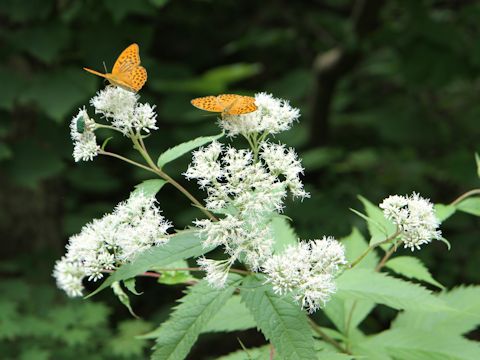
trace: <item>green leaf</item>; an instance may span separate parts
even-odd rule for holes
[[[337,295],[345,299],[351,297],[359,299],[373,301],[377,303],[386,305],[395,309],[412,309],[426,311],[439,311],[449,309],[445,303],[422,286],[391,277],[385,274],[359,268],[354,268],[344,272],[342,275],[337,278],[337,286],[338,290]]]
[[[429,332],[438,329],[448,329],[449,333],[459,335],[467,333],[477,328],[480,324],[480,286],[470,286],[466,287],[462,286],[447,292],[443,292],[439,294],[439,298],[456,311],[452,311],[433,313],[426,313],[414,310],[410,311],[406,311],[398,315],[392,326],[396,328],[400,327],[420,329]]]
[[[166,180],[160,179],[148,179],[150,180],[146,180],[141,183],[136,185],[134,190],[133,193],[143,192],[146,196],[155,196],[165,184],[167,184]]]
[[[456,210],[455,206],[442,204],[435,204],[435,211],[436,217],[441,221],[439,222],[443,222],[451,216],[456,212]]]
[[[131,315],[137,318],[139,317],[134,313],[134,312],[131,306],[129,297],[128,296],[124,291],[121,286],[120,282],[114,282],[111,286],[112,289],[114,293],[120,301],[129,311]]]
[[[359,196],[359,200],[363,203],[364,207],[369,219],[372,220],[367,222],[369,232],[371,236],[370,245],[375,244],[384,240],[388,237],[395,233],[396,230],[395,225],[385,218],[381,209],[362,196]]]
[[[138,296],[143,294],[144,293],[139,293],[136,289],[136,280],[135,278],[131,278],[123,281],[124,286],[132,293]]]
[[[286,218],[283,216],[274,216],[271,221],[271,225],[273,229],[275,241],[274,246],[274,253],[281,253],[289,245],[294,245],[298,243],[298,237]]]
[[[374,301],[348,298],[343,298],[334,294],[323,310],[328,317],[343,334],[349,333],[351,329],[357,327],[371,311],[375,305]],[[368,244],[361,233],[354,227],[351,234],[347,237],[340,240],[346,249],[346,257],[349,262],[353,261],[366,251]],[[372,250],[355,268],[374,269],[378,262],[378,257]]]
[[[240,292],[242,299],[253,316],[258,326],[267,339],[272,343],[276,351],[281,358],[292,360],[299,359],[311,359],[315,358],[314,345],[312,333],[308,323],[306,314],[301,310],[300,306],[288,297],[284,296],[279,296],[274,293],[269,285],[264,285],[264,281],[258,277],[250,276],[245,280]]]
[[[398,274],[402,275],[406,277],[415,279],[423,281],[433,285],[440,288],[440,289],[444,289],[444,286],[434,279],[426,266],[422,262],[421,260],[415,257],[409,256],[398,256],[388,261],[385,266],[389,268]]]
[[[171,236],[167,244],[151,248],[141,253],[130,263],[123,265],[105,280],[100,287],[86,297],[86,299],[96,294],[117,281],[129,279],[150,269],[157,267],[163,267],[178,260],[199,256],[211,250],[212,249],[203,247],[202,242],[197,232],[190,230],[183,230]]]
[[[216,135],[210,136],[199,137],[190,141],[180,144],[174,147],[167,150],[158,157],[157,163],[158,167],[162,168],[168,163],[199,147],[209,143],[222,137],[224,133]]]
[[[255,321],[249,311],[243,303],[241,303],[241,297],[237,295],[233,295],[222,308],[218,310],[216,314],[208,323],[202,332],[228,332],[244,330],[256,327]]]
[[[157,329],[157,340],[154,353],[151,358],[153,360],[180,360],[185,358],[206,324],[211,319],[230,297],[235,289],[241,282],[241,277],[237,275],[230,275],[225,288],[221,289],[213,289],[207,282],[203,280],[190,288],[188,294],[179,300],[180,304],[175,309],[170,318]]]
[[[429,332],[408,328],[388,330],[373,336],[366,340],[363,346],[371,348],[385,348],[392,357],[401,360],[409,360],[413,359],[418,360],[446,359],[457,360],[476,360],[480,359],[480,346],[478,342],[471,341],[459,336],[455,336],[450,333],[449,329],[439,328],[434,331]]]
[[[180,271],[166,271],[162,270],[158,279],[158,282],[163,284],[172,285],[183,283],[189,281],[196,279],[191,275],[189,271],[182,270]],[[184,260],[180,260],[168,265],[164,268],[188,268],[188,263]]]
[[[480,216],[480,197],[472,197],[464,200],[455,206],[459,210],[476,216]]]

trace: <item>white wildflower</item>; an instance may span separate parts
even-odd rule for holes
[[[314,312],[325,305],[332,295],[336,290],[334,279],[340,268],[340,266],[346,263],[344,246],[331,237],[325,237],[321,240],[315,240],[308,242],[301,242],[295,246],[289,245],[282,254],[275,255],[268,259],[263,266],[263,270],[267,277],[267,282],[271,283],[274,291],[278,294],[283,295],[291,293],[294,299],[301,304],[303,308],[310,312]]]
[[[255,103],[258,108],[256,111],[241,115],[227,115],[222,118],[219,124],[226,132],[228,136],[235,136],[239,134],[246,136],[253,133],[264,133],[275,134],[289,129],[294,121],[298,120],[300,114],[299,110],[290,106],[288,101],[275,98],[270,94],[262,93],[255,94]]]
[[[440,220],[436,217],[433,205],[428,199],[422,198],[418,193],[413,193],[410,197],[394,195],[387,198],[379,205],[383,210],[384,216],[395,224],[401,232],[400,237],[404,244],[404,248],[410,248],[413,252],[415,249],[419,250],[421,245],[429,243],[433,240],[441,239],[441,232],[438,228],[440,224]]]
[[[55,267],[54,275],[60,288],[64,289],[69,296],[81,296],[81,279],[86,276],[89,281],[96,281],[104,276],[105,271],[114,270],[117,266],[130,261],[138,254],[150,247],[165,244],[168,240],[167,231],[172,225],[162,216],[154,198],[147,196],[142,192],[134,192],[129,199],[117,205],[113,212],[84,226],[80,233],[71,237],[66,247],[68,251]]]
[[[72,120],[70,126],[70,131],[74,146],[73,156],[75,161],[91,161],[98,153],[100,147],[97,143],[94,131],[95,123],[92,119],[90,119],[86,110],[83,107]]]
[[[293,196],[302,198],[309,197],[309,194],[304,190],[303,185],[300,179],[300,175],[303,174],[304,169],[302,166],[294,149],[292,148],[287,149],[284,144],[276,144],[265,142],[261,144],[260,157],[264,160],[270,171],[272,173],[277,176],[282,175],[285,177],[285,181]]]
[[[70,261],[63,256],[62,259],[57,261],[54,268],[53,275],[56,281],[58,287],[66,292],[68,296],[73,297],[83,296],[82,295],[84,288],[82,283],[82,279],[86,275],[80,262]]]
[[[231,260],[213,260],[202,257],[197,260],[197,264],[201,267],[202,270],[206,271],[206,279],[209,284],[214,288],[220,289],[224,287],[228,276],[229,270],[232,264]]]
[[[100,114],[112,123],[112,125],[126,135],[133,131],[138,132],[142,131],[149,132],[158,129],[156,125],[156,119],[155,106],[152,106],[147,103],[143,104],[138,102],[139,96],[132,92],[116,86],[107,86],[106,88],[98,92],[96,96],[91,99],[90,103],[95,108],[95,112]]]

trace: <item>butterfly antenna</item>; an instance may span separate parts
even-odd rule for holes
[[[105,71],[106,74],[108,71],[106,67],[106,65],[104,61],[103,60],[103,64]]]

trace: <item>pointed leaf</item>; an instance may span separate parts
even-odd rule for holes
[[[213,289],[207,282],[203,280],[190,288],[188,294],[181,299],[179,304],[175,309],[170,318],[159,327],[156,332],[157,336],[157,340],[151,360],[180,360],[185,358],[196,341],[203,328],[207,323],[225,303],[231,296],[236,287],[241,283],[241,277],[235,274],[230,275],[225,288],[221,289]]]
[[[432,313],[426,313],[413,310],[404,312],[398,315],[392,326],[396,328],[401,327],[421,329],[428,332],[438,329],[447,329],[450,333],[459,335],[468,333],[476,328],[480,325],[480,286],[471,286],[465,287],[461,286],[447,292],[443,292],[439,294],[439,298],[456,311]]]
[[[212,136],[199,137],[195,139],[178,145],[174,147],[167,150],[158,157],[157,164],[160,169],[161,168],[168,163],[199,147],[207,144],[222,137],[224,133]]]
[[[480,197],[472,197],[464,200],[455,206],[459,210],[476,216],[480,216]]]
[[[138,317],[134,312],[131,306],[129,297],[128,296],[123,290],[121,286],[120,282],[114,282],[111,286],[112,289],[114,293],[123,305],[127,308],[131,315],[137,318]]]
[[[370,270],[353,268],[344,272],[341,276],[337,278],[337,286],[338,290],[337,295],[346,298],[354,298],[373,301],[377,303],[386,305],[395,309],[410,309],[428,311],[433,311],[448,310],[447,305],[422,286],[391,277],[383,273],[374,272]]]
[[[256,324],[250,312],[242,302],[241,304],[241,299],[239,295],[233,295],[222,308],[218,310],[216,314],[208,323],[202,332],[227,332],[244,330],[256,327]]]
[[[480,359],[480,343],[471,341],[459,336],[452,335],[447,329],[439,328],[434,331],[427,332],[416,329],[406,328],[388,330],[373,336],[366,340],[363,346],[376,349],[379,348],[385,348],[394,359],[405,360],[409,360],[413,359],[418,360],[446,359],[459,360],[475,360]]]
[[[423,281],[433,285],[442,289],[445,287],[434,279],[426,266],[422,262],[421,260],[415,257],[409,256],[398,256],[388,261],[385,266],[389,268],[398,274],[402,275],[406,277],[415,279]]]
[[[368,228],[371,236],[370,245],[375,244],[384,240],[389,236],[395,233],[396,229],[394,224],[385,218],[381,209],[362,196],[359,196],[360,201],[363,203],[366,212],[368,216],[372,221],[367,222]],[[380,228],[376,225],[376,224],[380,224]]]
[[[165,266],[176,261],[201,255],[211,250],[211,248],[204,248],[198,233],[192,230],[183,230],[171,236],[167,244],[151,248],[141,253],[131,262],[123,265],[112,274],[102,283],[100,287],[86,297],[87,298],[92,296],[109,286],[114,282],[128,279],[133,277],[153,268]]]
[[[301,310],[300,306],[288,297],[276,295],[269,285],[264,285],[264,280],[254,276],[246,278],[240,292],[242,298],[263,334],[273,345],[280,358],[292,360],[299,359],[315,359],[314,344],[311,330],[308,323],[306,314]]]
[[[451,216],[456,212],[456,210],[455,206],[442,204],[435,204],[435,211],[436,217],[441,221],[439,222],[443,222]]]
[[[166,180],[160,179],[148,179],[150,180],[146,180],[141,183],[136,185],[133,193],[143,192],[146,196],[155,196],[165,184],[167,184]]]

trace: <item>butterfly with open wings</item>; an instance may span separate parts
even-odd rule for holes
[[[200,109],[207,111],[220,113],[223,115],[239,115],[249,113],[257,110],[254,97],[231,94],[222,94],[217,96],[209,96],[197,98],[190,101],[192,105]]]
[[[112,84],[133,92],[138,92],[143,86],[147,80],[147,70],[142,66],[140,64],[139,46],[135,43],[133,43],[122,52],[116,61],[114,65],[111,73],[106,73],[104,74],[88,68],[84,68],[84,70],[107,79]]]

